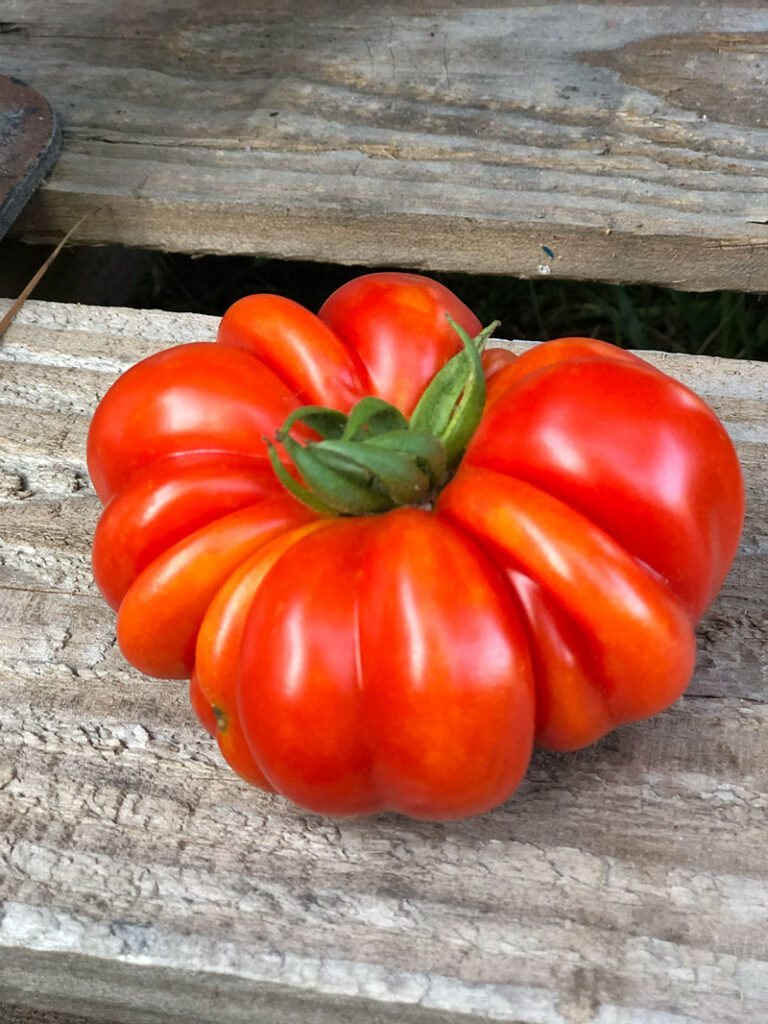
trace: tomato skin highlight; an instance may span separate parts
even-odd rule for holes
[[[435,374],[461,347],[458,337],[445,318],[449,315],[473,338],[483,326],[472,312],[443,285],[418,275],[392,272],[381,272],[357,277],[342,286],[325,301],[318,315],[360,358],[367,369],[372,386],[372,393],[395,405],[407,416],[412,412],[425,387]]]
[[[486,399],[486,406],[490,407],[499,396],[507,392],[523,379],[530,376],[536,371],[575,359],[588,358],[595,358],[637,367],[642,367],[651,372],[658,372],[649,364],[632,353],[601,341],[587,338],[571,337],[557,339],[537,345],[515,359],[507,361],[507,365],[500,365],[497,372],[488,373],[489,383]],[[484,357],[504,350],[492,350],[485,351]],[[494,356],[495,359],[502,363],[501,356]]]
[[[461,471],[440,496],[437,511],[465,529],[502,564],[527,576],[546,590],[576,628],[579,642],[588,651],[589,672],[581,675],[581,688],[599,687],[608,714],[593,715],[587,726],[573,735],[563,728],[562,720],[574,720],[568,705],[573,699],[574,673],[568,682],[558,672],[538,673],[538,686],[549,685],[545,698],[549,711],[548,728],[536,737],[540,744],[571,750],[595,741],[611,727],[658,713],[679,697],[691,678],[695,661],[695,640],[691,618],[662,581],[589,520],[556,498],[522,481],[489,470],[469,468]],[[529,609],[528,620],[534,626],[537,611],[528,594],[522,594],[521,606]],[[542,656],[544,646],[533,629],[528,629],[532,647]],[[555,650],[562,639],[554,638]]]
[[[548,365],[522,377],[491,405],[465,454],[462,465],[491,468],[526,481],[559,498],[588,516],[642,561],[656,569],[697,620],[718,592],[735,555],[744,515],[744,490],[740,468],[730,439],[710,409],[687,388],[633,357],[633,362],[580,357]],[[518,374],[524,370],[527,353],[509,368]]]
[[[477,815],[502,802],[517,788],[527,768],[533,741],[534,690],[527,644],[517,611],[494,566],[464,533],[425,510],[404,508],[378,518],[364,555],[363,578],[378,599],[361,602],[359,610],[360,667],[367,725],[375,755],[375,778],[382,805],[414,817],[441,820]],[[458,602],[445,580],[460,580],[462,599]]]
[[[277,495],[257,505],[240,510],[206,525],[165,552],[145,569],[132,584],[120,606],[117,628],[118,643],[126,658],[145,674],[165,679],[188,678],[194,666],[195,643],[200,625],[212,599],[231,573],[252,553],[272,538],[289,529],[315,519],[315,515],[288,496]]]
[[[191,343],[157,353],[132,367],[117,379],[99,404],[89,429],[87,455],[90,477],[103,504],[122,488],[137,470],[165,456],[186,452],[219,450],[266,457],[265,435],[272,436],[290,412],[301,404],[291,390],[262,362],[240,349],[208,343]]]
[[[238,706],[240,722],[255,759],[275,789],[295,802],[317,812],[336,815],[370,813],[379,807],[372,776],[372,752],[360,724],[364,719],[357,658],[356,629],[361,546],[376,517],[338,519],[328,528],[305,536],[275,564],[262,583],[249,610],[243,634],[239,660]]]
[[[108,504],[97,526],[93,543],[93,565],[94,577],[104,597],[113,609],[117,610],[130,585],[151,562],[174,544],[211,521],[253,504],[274,493],[274,473],[267,460],[226,452],[196,453],[166,456],[138,470]]]
[[[534,347],[518,357],[502,348],[483,352],[481,375],[474,360],[472,408],[482,418],[463,455],[458,445],[446,482],[431,461],[442,405],[422,404],[440,414],[416,421],[406,439],[389,425],[376,436],[368,421],[345,436],[377,448],[381,477],[352,460],[355,509],[379,509],[386,475],[395,464],[409,467],[390,492],[424,504],[358,516],[312,511],[285,491],[267,458],[267,442],[278,442],[287,461],[290,444],[276,433],[302,404],[326,404],[344,413],[369,393],[410,414],[425,388],[461,345],[447,314],[474,338],[481,324],[443,285],[417,275],[385,272],[363,276],[341,287],[316,315],[279,296],[247,296],[225,313],[217,341],[181,345],[145,359],[116,380],[98,407],[88,435],[88,470],[105,508],[94,538],[93,575],[117,615],[117,637],[125,657],[143,672],[164,679],[189,678],[191,706],[233,770],[254,787],[280,794],[315,813],[345,816],[391,811],[434,821],[483,814],[509,797],[523,778],[533,745],[564,752],[588,745],[619,725],[655,715],[681,696],[694,670],[694,625],[714,597],[736,553],[744,515],[744,487],[738,460],[724,427],[699,397],[635,355],[591,339],[565,338]],[[331,475],[351,457],[335,432],[342,419],[326,412],[292,434],[301,445],[331,431],[317,472]],[[471,392],[455,374],[458,360],[437,385],[453,376],[451,403]],[[427,487],[398,487],[420,474]],[[395,429],[403,417],[384,409]],[[371,487],[372,504],[357,498]]]
[[[299,396],[304,404],[327,406],[346,412],[358,401],[370,392],[370,384],[364,365],[356,352],[346,346],[323,321],[292,300],[276,295],[251,295],[240,299],[227,310],[221,321],[217,338],[219,343],[243,349],[258,357]]]
[[[500,577],[472,542],[422,509],[401,509],[384,515],[336,521],[300,539],[270,570],[256,594],[247,619],[240,650],[239,717],[256,761],[277,790],[308,809],[327,814],[356,814],[388,809],[422,818],[449,819],[481,813],[505,799],[518,786],[529,761],[533,732],[533,682],[522,626]],[[458,606],[434,570],[438,565],[460,577],[469,601]],[[370,586],[378,596],[374,603],[364,598]]]

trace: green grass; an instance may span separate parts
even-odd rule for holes
[[[627,348],[666,350],[747,359],[768,359],[768,300],[767,296],[730,292],[702,293],[681,292],[650,286],[619,286],[559,281],[508,281],[492,278],[487,280],[487,292],[475,304],[499,309],[505,328],[517,337],[548,339],[569,334],[601,338]]]
[[[526,281],[508,277],[455,274],[434,274],[466,302],[484,323],[500,318],[499,337],[543,340],[570,335],[596,337],[629,348],[652,349],[760,360],[768,360],[768,295],[727,292],[693,293],[646,285],[622,286],[545,279]],[[130,305],[221,315],[229,305],[244,294],[263,291],[287,295],[316,311],[328,294],[354,275],[369,272],[370,268],[235,257],[191,257],[173,254],[151,254],[146,274],[129,298]]]

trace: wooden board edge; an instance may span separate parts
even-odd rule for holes
[[[183,973],[173,968],[137,964],[78,953],[41,951],[17,947],[3,947],[0,971],[0,1017],[4,1024],[34,1024],[34,1011],[49,1024],[70,1024],[71,1018],[102,1024],[255,1024],[337,1024],[476,1024],[478,1016],[426,1008],[397,1000],[326,994],[309,987],[305,990],[212,971]],[[523,1024],[522,1020],[516,1022],[505,1017],[507,1024]]]
[[[54,242],[84,214],[94,211],[79,233],[79,244],[98,245],[113,244],[197,255],[240,255],[441,272],[455,272],[627,284],[651,284],[691,291],[731,290],[761,292],[768,290],[768,238],[747,234],[729,238],[626,232],[604,227],[546,223],[530,223],[423,213],[395,213],[384,217],[333,207],[310,210],[274,205],[233,207],[222,202],[193,200],[177,203],[139,196],[99,196],[83,191],[57,188],[55,180],[40,190],[15,224],[11,236],[33,244]],[[550,261],[541,249],[544,244],[556,254]]]

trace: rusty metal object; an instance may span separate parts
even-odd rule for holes
[[[0,239],[4,235],[36,188],[54,164],[61,146],[61,134],[56,115],[42,95],[19,79],[0,75]]]

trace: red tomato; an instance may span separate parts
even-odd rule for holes
[[[169,548],[199,528],[229,513],[254,504],[274,494],[274,471],[267,460],[228,452],[192,452],[162,458],[138,470],[107,505],[97,527],[93,544],[93,566],[95,579],[108,603],[117,610],[130,586],[142,570]]]
[[[208,701],[199,684],[196,672],[193,671],[190,678],[189,696],[191,705],[200,723],[212,737],[216,737],[217,731],[217,719],[212,706]]]
[[[476,336],[482,325],[472,312],[444,286],[437,282],[415,275],[387,272],[362,276],[352,280],[333,293],[322,306],[318,316],[364,361],[371,383],[371,393],[393,404],[407,415],[411,413],[424,389],[439,368],[461,348],[458,336],[446,320],[448,314],[471,336]]]
[[[194,666],[196,637],[206,611],[219,589],[244,560],[260,547],[283,532],[314,518],[311,512],[287,495],[277,493],[269,499],[217,519],[196,531],[164,552],[139,574],[128,590],[119,607],[117,630],[119,644],[127,659],[146,674],[164,678],[188,678]]]
[[[634,355],[588,339],[560,339],[515,356],[492,351],[455,362],[432,385],[454,391],[445,409],[419,403],[413,429],[393,410],[340,438],[345,417],[311,421],[320,435],[297,423],[303,452],[324,453],[316,481],[292,469],[297,483],[315,486],[314,512],[286,491],[264,455],[286,417],[303,404],[326,405],[346,414],[366,395],[377,396],[410,416],[430,382],[463,345],[447,316],[472,336],[481,328],[474,315],[441,285],[414,275],[387,273],[359,277],[329,298],[317,316],[278,296],[251,296],[235,304],[222,320],[217,344],[182,345],[141,362],[117,381],[96,412],[87,443],[90,473],[106,507],[94,544],[94,572],[105,597],[118,609],[118,638],[125,656],[142,671],[165,678],[189,677],[192,706],[232,767],[247,781],[324,814],[359,814],[388,808],[426,819],[478,814],[505,800],[523,778],[533,741],[559,751],[585,746],[619,724],[656,714],[681,695],[694,669],[694,625],[718,590],[734,557],[743,519],[743,487],[736,455],[722,425],[698,397]],[[357,496],[371,487],[380,509],[392,466],[398,472],[396,491],[400,503],[426,485],[432,500],[365,515],[326,515],[321,490],[346,474]],[[446,460],[425,461],[425,422],[439,443],[454,405],[481,418],[459,464],[438,481]],[[483,409],[482,373],[489,383]]]
[[[659,572],[696,621],[719,590],[735,554],[744,514],[743,483],[731,441],[713,412],[690,390],[628,353],[592,340],[589,356],[569,338],[530,350],[492,380],[494,391],[500,376],[507,375],[508,386],[488,410],[465,455],[462,466],[484,466],[531,483],[586,515],[642,562]]]
[[[347,344],[320,319],[292,300],[277,295],[251,295],[239,300],[229,308],[222,318],[217,339],[220,343],[241,348],[256,356],[273,370],[300,398],[302,403],[329,406],[346,412],[360,399],[371,392],[371,386],[365,365],[353,347]]]
[[[403,508],[386,515],[337,520],[302,538],[275,563],[256,592],[247,616],[240,653],[238,703],[241,723],[254,757],[276,789],[300,804],[329,814],[366,813],[388,807],[423,818],[458,817],[490,809],[517,787],[527,766],[533,737],[533,687],[526,643],[514,601],[491,564],[460,531],[424,510]],[[446,579],[461,579],[463,600],[457,603],[446,590]]]
[[[116,381],[96,410],[88,435],[87,454],[90,477],[101,500],[106,503],[140,469],[168,455],[217,451],[265,457],[264,435],[273,435],[291,411],[302,403],[281,379],[263,363],[242,350],[222,345],[192,343],[165,350],[136,364]]]

